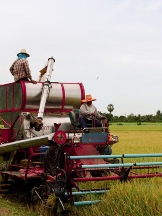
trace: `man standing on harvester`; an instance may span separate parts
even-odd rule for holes
[[[18,57],[13,63],[9,70],[10,70],[11,74],[14,76],[14,80],[15,82],[19,82],[21,80],[27,81],[31,81],[34,84],[38,83],[36,81],[32,79],[31,73],[28,62],[26,58],[30,56],[26,51],[27,50],[23,49],[17,54]]]

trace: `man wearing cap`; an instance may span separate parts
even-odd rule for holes
[[[23,49],[17,54],[18,57],[13,63],[9,70],[10,70],[11,73],[14,77],[14,81],[17,82],[21,80],[29,81],[29,80],[34,84],[38,83],[36,81],[32,79],[31,73],[28,62],[26,58],[30,56],[26,51],[27,50]]]
[[[87,124],[90,123],[92,124],[92,119],[94,119],[95,128],[96,127],[102,127],[102,125],[100,121],[100,119],[105,119],[106,117],[100,115],[98,111],[97,112],[97,108],[92,104],[92,100],[93,101],[97,100],[93,98],[92,97],[90,94],[85,96],[87,97],[83,100],[82,99],[83,104],[81,106],[79,112],[79,120],[80,124],[83,129],[86,128],[87,128]]]

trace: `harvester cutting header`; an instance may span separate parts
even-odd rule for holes
[[[3,128],[0,129],[0,153],[3,157],[3,162],[0,173],[5,182],[12,179],[15,182],[20,181],[28,182],[32,190],[32,198],[35,202],[36,197],[44,204],[46,205],[51,194],[55,196],[57,204],[54,208],[61,204],[61,211],[66,211],[64,203],[69,202],[77,206],[96,203],[100,200],[81,201],[75,202],[74,195],[93,193],[105,193],[107,188],[83,190],[79,188],[79,182],[92,181],[102,181],[114,179],[128,180],[131,169],[136,166],[138,169],[144,165],[140,164],[128,163],[124,164],[124,158],[134,158],[134,155],[112,155],[112,146],[118,142],[118,136],[110,134],[108,120],[99,114],[97,110],[92,104],[93,98],[89,95],[85,96],[85,90],[82,83],[73,83],[51,82],[51,77],[55,60],[52,56],[48,60],[47,64],[40,72],[39,82],[33,81],[29,70],[26,70],[30,77],[15,78],[15,82],[6,84],[0,86],[0,113],[3,124]],[[26,64],[24,55],[29,56],[24,49],[18,54],[18,58],[22,64]],[[16,60],[10,69],[13,76],[17,62]],[[144,164],[148,167],[153,165],[158,168],[162,163],[158,162],[153,164]],[[135,170],[130,178],[136,178]],[[147,157],[155,157],[155,155],[147,155]],[[153,176],[161,176],[160,172]],[[136,154],[136,158],[141,156]],[[162,156],[158,153],[158,157]],[[142,177],[150,176],[148,175]]]

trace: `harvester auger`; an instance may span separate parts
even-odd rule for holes
[[[85,201],[80,201],[76,200],[75,196],[89,194],[102,194],[109,190],[109,187],[101,188],[93,188],[83,189],[79,182],[104,181],[118,179],[121,181],[126,181],[133,178],[143,178],[157,176],[162,176],[162,162],[159,162],[162,154],[132,155],[128,154],[120,155],[112,155],[112,146],[118,142],[118,136],[110,134],[107,120],[102,120],[102,128],[96,128],[91,125],[85,129],[81,128],[78,121],[78,113],[81,102],[85,97],[84,87],[82,83],[72,83],[50,82],[51,76],[53,70],[54,58],[48,58],[48,63],[40,72],[40,81],[35,85],[29,82],[22,81],[14,83],[5,84],[0,86],[0,111],[1,117],[4,127],[0,129],[0,154],[3,158],[3,162],[1,166],[0,173],[4,182],[24,182],[29,184],[31,189],[31,199],[33,204],[38,200],[48,208],[54,212],[58,207],[61,212],[66,212],[65,203],[69,203],[76,206],[89,205],[101,201],[96,199]],[[150,162],[144,161],[131,163],[129,160],[126,164],[125,160],[136,158],[153,158],[157,159]],[[87,128],[90,133],[84,133]]]

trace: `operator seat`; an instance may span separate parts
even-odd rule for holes
[[[79,121],[79,109],[74,109],[74,110],[69,112],[69,116],[71,123],[75,130],[76,129],[82,129],[80,124]],[[87,125],[88,128],[92,127],[92,125],[93,124],[89,123]]]
[[[70,111],[69,113],[69,117],[72,125],[75,129],[81,129],[81,126],[79,122],[79,109],[75,109],[74,111]]]

